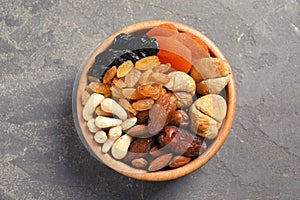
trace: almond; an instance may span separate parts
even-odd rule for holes
[[[161,169],[168,165],[169,161],[172,159],[173,154],[171,153],[167,153],[169,154],[165,154],[158,157],[151,162],[148,168],[149,171],[156,171]]]
[[[148,127],[144,124],[138,124],[140,125],[136,125],[131,128],[127,131],[127,135],[128,134],[134,137],[139,137],[144,135],[148,133]]]
[[[176,156],[170,161],[169,166],[173,168],[180,167],[188,163],[191,159],[192,158],[188,157],[180,155],[181,156]]]
[[[146,167],[148,163],[146,159],[142,158],[135,158],[137,159],[133,159],[131,162],[132,165],[137,168],[142,168]]]

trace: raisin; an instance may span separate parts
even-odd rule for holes
[[[142,111],[138,112],[136,116],[137,118],[137,124],[146,124],[148,123],[149,111],[150,110],[145,110],[147,111]]]
[[[150,98],[146,99],[138,100],[138,101],[133,103],[132,105],[135,110],[140,111],[149,110],[153,105],[154,104],[154,100]]]

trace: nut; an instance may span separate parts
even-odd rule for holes
[[[154,146],[156,147],[151,148],[150,153],[149,151],[150,155],[152,155],[153,157],[157,157],[162,155],[166,153],[165,149],[166,150],[167,149],[158,146]]]
[[[217,78],[204,80],[196,84],[197,89],[197,93],[201,95],[212,94],[216,94],[220,93],[223,89],[228,83],[231,75],[227,75],[229,76]]]
[[[121,136],[122,132],[121,126],[115,126],[117,127],[110,128],[108,135],[108,139],[105,142],[102,147],[102,151],[103,153],[107,153],[110,149],[116,140]]]
[[[170,76],[170,81],[166,84],[165,85],[166,88],[174,92],[186,92],[192,94],[190,95],[194,95],[195,93],[196,87],[194,79],[187,74],[183,72],[179,71],[175,71],[168,74],[169,78]]]
[[[171,119],[170,124],[174,125],[178,127],[184,127],[189,125],[189,117],[187,113],[185,111],[181,110],[176,110]]]
[[[132,165],[137,168],[142,168],[146,167],[148,163],[146,159],[142,158],[135,158],[137,159],[133,159],[131,162]]]
[[[82,94],[81,97],[81,102],[83,106],[85,105],[90,97],[90,96],[89,92],[85,90]]]
[[[88,120],[93,118],[93,114],[97,106],[103,101],[104,97],[103,95],[95,93],[93,93],[88,100],[83,108],[83,117],[87,122]]]
[[[111,113],[115,115],[121,119],[122,120],[126,120],[127,118],[127,114],[125,110],[114,100],[110,98],[106,98],[102,101],[101,105],[101,109],[106,112]]]
[[[101,105],[99,106],[95,109],[95,113],[97,116],[112,117],[113,116],[112,113],[109,113],[105,112],[101,109]]]
[[[148,133],[148,127],[144,124],[138,124],[140,125],[136,125],[131,128],[127,131],[127,135],[128,134],[134,137],[139,137],[143,136]]]
[[[89,120],[88,119],[87,126],[91,133],[96,133],[99,129],[95,124],[95,119],[93,118]]]
[[[167,153],[169,154],[165,154],[158,157],[152,161],[149,165],[148,170],[151,171],[155,171],[159,170],[168,165],[169,161],[171,160],[173,155],[172,153]]]
[[[132,117],[132,118],[127,119],[124,121],[123,121],[121,125],[122,129],[122,130],[126,130],[130,128],[136,124],[137,120],[137,118],[136,117]]]
[[[121,125],[122,121],[122,120],[114,118],[105,117],[101,116],[97,116],[99,117],[96,117],[95,121],[95,125],[100,128],[108,128],[113,127],[119,125]]]
[[[173,126],[167,126],[163,130],[158,137],[159,144],[164,147],[166,146],[172,150],[174,152],[190,157],[196,156],[203,153],[206,149],[206,144],[199,136],[193,135],[189,132],[186,130]]]
[[[193,62],[194,65],[191,70],[190,75],[192,76],[196,83],[197,83],[203,80],[228,76],[230,73],[231,75],[231,70],[230,66],[227,61],[223,60],[219,58],[211,57],[206,57],[208,58],[204,58],[197,60],[194,64]]]
[[[169,166],[173,168],[181,167],[182,166],[188,163],[191,159],[191,157],[188,157],[180,155],[178,156],[176,156],[170,161]]]
[[[120,137],[113,143],[112,150],[112,154],[115,159],[123,159],[126,155],[127,154],[130,143],[133,141],[133,137],[127,134],[125,134]]]
[[[105,143],[107,139],[107,136],[105,132],[101,130],[97,132],[96,132],[94,136],[94,140],[98,143]]]
[[[106,71],[105,75],[103,77],[103,83],[107,83],[111,81],[115,76],[117,72],[117,68],[118,67],[114,66],[112,67]]]

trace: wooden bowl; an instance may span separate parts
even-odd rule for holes
[[[200,32],[189,26],[180,23],[161,20],[156,20],[152,21],[146,21],[130,25],[118,31],[110,36],[96,48],[88,59],[79,71],[76,78],[73,90],[73,115],[77,131],[80,138],[85,146],[94,157],[121,174],[137,179],[151,181],[165,181],[178,178],[188,174],[198,169],[206,163],[216,154],[223,144],[229,133],[234,119],[236,104],[236,92],[234,79],[232,75],[226,88],[227,114],[218,135],[206,151],[201,155],[189,163],[181,167],[175,169],[153,172],[149,172],[142,170],[135,169],[123,163],[112,158],[109,153],[105,154],[101,152],[101,146],[94,141],[93,136],[89,131],[82,116],[81,94],[85,89],[87,85],[87,76],[88,70],[92,65],[97,54],[109,47],[115,36],[121,33],[130,33],[154,27],[164,23],[172,23],[177,27],[179,31],[184,31],[189,32],[197,36],[205,42],[209,48],[210,51],[213,56],[225,59],[225,57],[216,45],[208,38]]]

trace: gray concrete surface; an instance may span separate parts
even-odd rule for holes
[[[246,1],[224,0],[201,1],[197,0],[183,1],[179,0],[165,1],[161,0],[149,1],[126,0],[114,1],[93,1],[53,0],[46,1],[40,0],[1,0],[0,7],[0,139],[0,199],[183,199],[299,199],[300,179],[300,66],[300,6],[298,0],[266,0]],[[236,80],[238,97],[236,118],[230,134],[224,145],[215,157],[199,170],[181,179],[160,183],[143,182],[122,176],[95,160],[84,147],[78,137],[73,123],[71,105],[72,88],[76,73],[82,63],[99,42],[119,28],[132,23],[152,19],[164,19],[177,21],[193,26],[207,35],[219,46],[232,66]]]

